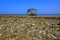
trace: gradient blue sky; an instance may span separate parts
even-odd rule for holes
[[[0,14],[23,14],[21,13],[26,14],[27,9],[32,8],[36,8],[38,12],[38,14],[60,14],[60,0],[0,0]]]

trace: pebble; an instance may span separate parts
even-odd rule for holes
[[[4,34],[0,33],[0,37],[1,36]]]
[[[25,26],[23,24],[20,26]]]

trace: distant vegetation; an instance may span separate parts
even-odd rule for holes
[[[37,13],[37,9],[33,8],[27,10],[27,14],[30,16],[36,16]]]

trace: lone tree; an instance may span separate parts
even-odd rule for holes
[[[29,16],[36,16],[37,10],[33,8],[29,9],[28,8],[27,12]]]

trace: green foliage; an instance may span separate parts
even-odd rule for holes
[[[38,9],[30,8],[32,9],[28,9],[27,12],[29,16],[36,16],[37,10]]]

